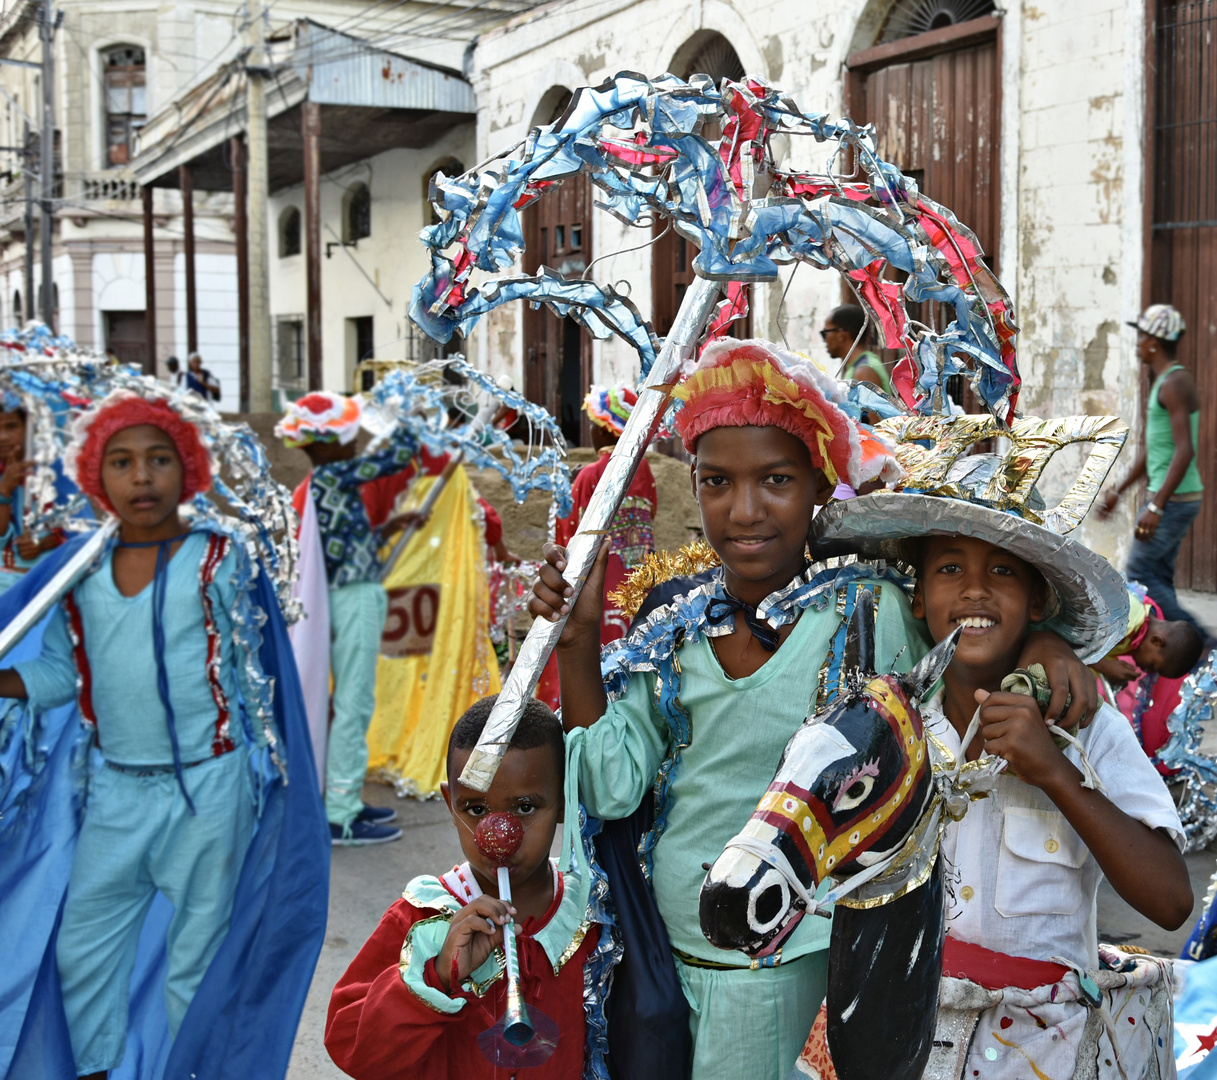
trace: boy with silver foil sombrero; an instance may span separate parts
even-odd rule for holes
[[[1109,1078],[1173,1075],[1168,961],[1124,955],[1098,943],[1094,902],[1101,873],[1134,908],[1169,930],[1181,925],[1191,911],[1193,895],[1179,850],[1184,836],[1170,796],[1123,717],[1106,705],[1076,734],[1045,725],[1034,671],[1016,670],[1023,640],[1033,626],[1051,627],[1088,659],[1102,657],[1126,630],[1127,594],[1122,578],[1107,562],[1066,535],[1083,517],[1127,432],[1122,422],[1102,417],[1017,421],[1007,435],[1015,445],[1008,455],[960,456],[970,443],[998,434],[992,423],[977,417],[901,419],[887,428],[904,440],[896,454],[908,470],[903,492],[877,494],[830,507],[815,521],[811,542],[817,556],[854,552],[912,563],[918,576],[912,607],[936,641],[964,627],[941,691],[921,708],[942,770],[980,768],[983,754],[994,773],[990,797],[976,800],[944,833],[943,854],[958,876],[950,897],[938,1036],[925,1076],[979,1075],[1008,1080],[1028,1074]],[[1098,444],[1077,482],[1057,507],[1045,508],[1033,485],[1051,454],[1072,441]]]

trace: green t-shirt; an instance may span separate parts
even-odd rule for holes
[[[784,748],[808,711],[830,643],[842,620],[832,603],[823,611],[808,608],[773,657],[751,676],[733,681],[725,675],[706,637],[683,646],[676,652],[682,673],[680,699],[691,720],[692,741],[681,753],[672,775],[666,826],[654,851],[652,884],[673,948],[704,960],[746,968],[744,953],[714,949],[701,933],[698,906],[705,862],[713,862],[747,821],[772,779]],[[575,743],[582,743],[578,761],[580,797],[590,814],[610,820],[632,814],[652,785],[669,749],[669,729],[654,705],[655,675],[636,674],[623,694],[596,724],[568,735],[568,762]],[[895,585],[875,584],[878,595],[876,649],[880,671],[907,670],[929,647],[923,624],[912,617],[906,596]],[[805,918],[781,950],[787,960],[828,947],[830,921],[813,917]]]
[[[1149,491],[1157,493],[1165,480],[1175,448],[1169,413],[1159,402],[1159,393],[1162,383],[1169,374],[1184,366],[1176,364],[1167,369],[1154,383],[1150,393],[1146,421],[1146,463]],[[1190,413],[1190,424],[1193,449],[1193,457],[1181,481],[1175,490],[1176,495],[1195,493],[1203,490],[1203,484],[1197,467],[1199,411]]]
[[[889,395],[895,393],[887,370],[881,359],[874,352],[866,351],[853,358],[842,371],[842,377],[845,381],[857,379],[856,370],[859,364],[864,365],[876,374],[880,382],[880,388]]]

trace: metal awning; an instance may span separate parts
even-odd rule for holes
[[[311,20],[300,20],[271,44],[289,46],[267,83],[270,190],[274,191],[302,182],[304,165],[301,150],[301,105],[308,100],[322,106],[321,169],[324,173],[393,148],[420,148],[431,144],[456,123],[473,120],[477,109],[473,86],[456,71],[373,47],[360,39],[333,30]],[[232,191],[230,140],[246,129],[246,79],[240,64],[232,63],[190,90],[150,119],[138,135],[138,153],[130,167],[140,185],[178,188],[180,166],[189,165],[198,190]]]

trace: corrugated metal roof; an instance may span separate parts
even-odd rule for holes
[[[459,73],[377,49],[356,38],[336,32],[310,21],[302,21],[298,26],[296,45],[288,61],[308,86],[308,99],[319,104],[440,111],[467,114],[477,112],[473,87]]]

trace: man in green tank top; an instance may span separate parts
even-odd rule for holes
[[[845,381],[856,380],[871,383],[889,395],[894,393],[888,372],[880,357],[871,350],[872,336],[870,328],[866,326],[866,314],[859,305],[850,304],[837,307],[828,315],[820,334],[831,358],[838,361],[845,361],[838,377]],[[865,335],[859,338],[865,326],[867,330]]]
[[[1174,582],[1175,564],[1181,543],[1199,513],[1204,488],[1196,462],[1200,398],[1193,376],[1176,360],[1177,344],[1185,329],[1184,319],[1174,307],[1162,303],[1148,307],[1133,325],[1139,330],[1137,350],[1141,362],[1150,368],[1153,380],[1146,411],[1144,445],[1126,478],[1099,501],[1097,512],[1100,519],[1109,516],[1121,494],[1144,476],[1148,477],[1147,501],[1137,519],[1133,544],[1125,567],[1126,577],[1141,583],[1169,621],[1185,619],[1197,625],[1195,618],[1178,604]]]

